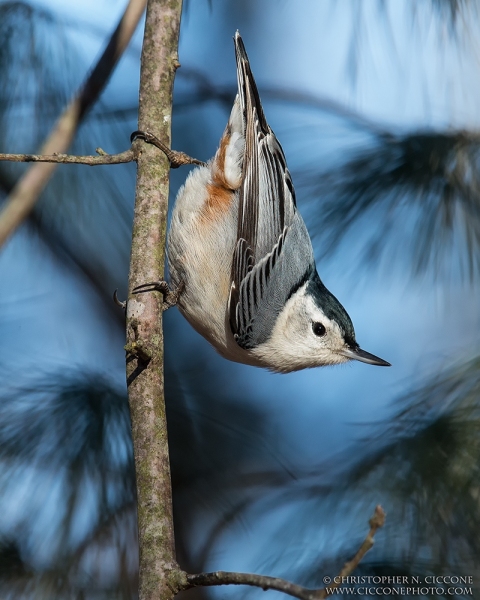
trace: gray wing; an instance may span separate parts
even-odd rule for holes
[[[239,207],[237,237],[232,266],[232,284],[229,302],[230,326],[237,342],[244,349],[252,348],[268,339],[278,315],[288,299],[314,268],[314,262],[310,239],[302,219],[296,210],[294,190],[283,151],[280,144],[266,121],[242,40],[237,32],[235,42],[239,95],[244,121],[245,149],[242,173],[242,182],[239,192]]]

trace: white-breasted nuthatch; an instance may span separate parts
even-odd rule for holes
[[[222,356],[233,361],[281,372],[289,372],[305,368],[342,363],[354,359],[374,365],[389,366],[388,362],[360,349],[356,341],[351,319],[341,304],[324,286],[317,272],[312,246],[305,224],[297,209],[293,185],[281,145],[267,123],[242,39],[238,31],[234,37],[237,68],[238,91],[228,123],[214,158],[191,172],[177,195],[168,236],[168,259],[171,283],[181,290],[177,303],[181,312],[194,328],[210,342]],[[135,292],[157,289],[166,293],[165,283],[140,285]]]

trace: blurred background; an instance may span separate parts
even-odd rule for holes
[[[359,363],[280,375],[224,361],[173,309],[166,313],[166,379],[178,560],[190,572],[215,569],[258,572],[285,577],[307,586],[321,586],[324,574],[333,577],[360,546],[376,503],[387,511],[387,522],[356,575],[471,575],[479,584],[480,532],[480,346],[479,288],[480,270],[480,6],[475,0],[363,0],[263,0],[187,0],[184,5],[173,116],[172,146],[205,161],[213,155],[234,99],[236,80],[232,35],[241,30],[269,122],[283,145],[297,192],[298,205],[313,239],[320,277],[351,314],[361,347],[393,363],[385,370]],[[31,216],[0,253],[1,390],[0,395],[0,595],[4,598],[134,599],[137,573],[134,473],[124,369],[124,319],[111,299],[114,288],[125,298],[134,195],[135,165],[94,167],[61,164]],[[0,2],[0,152],[35,152],[102,50],[125,7],[125,0],[18,0]],[[127,149],[136,118],[142,32],[140,27],[102,96],[81,125],[71,153],[92,155],[98,146],[111,153]],[[224,588],[189,591],[190,598],[263,597],[261,589]],[[28,165],[0,162],[0,197],[3,201]],[[171,202],[189,169],[172,170]]]

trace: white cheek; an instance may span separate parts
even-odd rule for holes
[[[345,363],[348,359],[337,352],[344,344],[340,330],[337,324],[329,320],[316,306],[311,299],[305,296],[304,290],[295,297],[289,300],[277,321],[270,337],[267,341],[252,351],[257,356],[275,370],[283,372],[288,372],[305,368]],[[313,333],[312,325],[315,321],[322,322],[327,330],[326,336],[318,337]]]

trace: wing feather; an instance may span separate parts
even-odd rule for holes
[[[288,231],[297,215],[294,190],[281,145],[267,123],[242,39],[237,31],[235,42],[239,99],[243,117],[245,147],[242,171],[242,182],[238,193],[239,205],[237,233],[237,240],[232,263],[232,284],[229,302],[229,314],[231,328],[239,345],[245,348],[253,347],[258,341],[255,319],[269,289],[269,284],[281,254]]]

